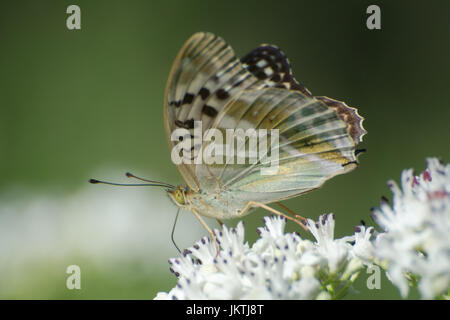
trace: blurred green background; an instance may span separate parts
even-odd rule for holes
[[[392,179],[398,180],[402,169],[413,167],[419,172],[425,169],[425,157],[436,156],[447,162],[450,158],[449,139],[450,100],[448,96],[450,80],[449,1],[443,1],[265,1],[29,1],[1,1],[0,13],[0,214],[7,216],[9,207],[15,207],[15,215],[1,220],[3,232],[9,231],[13,236],[4,236],[1,248],[5,251],[27,234],[29,241],[22,244],[32,250],[43,234],[40,224],[27,225],[27,204],[44,195],[53,199],[69,199],[82,190],[94,197],[105,187],[87,185],[87,179],[95,173],[97,178],[124,181],[123,173],[127,171],[176,184],[183,183],[170,159],[163,123],[163,94],[171,65],[182,44],[196,31],[209,31],[221,36],[231,44],[238,56],[242,56],[261,43],[275,43],[289,56],[295,77],[315,95],[326,95],[358,108],[368,132],[362,145],[368,152],[360,157],[361,167],[349,174],[331,179],[322,189],[284,203],[302,215],[314,218],[329,211],[336,214],[337,236],[349,235],[362,218],[370,225],[370,208],[377,205],[381,195],[391,197],[385,181]],[[114,298],[151,299],[160,291],[169,291],[177,279],[169,272],[166,258],[146,254],[145,247],[153,242],[151,235],[168,244],[167,257],[177,254],[169,239],[175,208],[168,213],[159,211],[146,222],[161,230],[161,234],[150,234],[137,256],[120,254],[131,248],[104,245],[99,252],[118,250],[113,263],[107,258],[94,262],[96,251],[71,250],[61,257],[53,259],[54,251],[29,259],[15,260],[15,248],[6,255],[1,252],[0,298]],[[390,299],[399,297],[397,290],[384,278],[381,290],[367,290],[365,284],[368,275],[362,274],[348,298]],[[82,290],[67,290],[65,268],[71,264],[79,264],[82,270]],[[371,3],[381,6],[382,29],[371,31],[366,28],[366,9]],[[139,192],[143,198],[159,199],[171,209],[169,201],[159,189],[136,190],[122,189],[102,198],[106,202],[119,193]],[[66,25],[66,7],[75,3],[81,7],[81,30],[67,30]],[[252,243],[256,238],[255,228],[261,224],[262,211],[245,217],[247,238]],[[86,232],[82,235],[88,243],[96,244],[97,232]],[[178,245],[186,247],[205,232],[199,228],[194,236]],[[108,226],[108,211],[100,205],[97,211],[104,211],[100,225]],[[143,214],[155,210],[151,205],[136,209]],[[80,215],[81,223],[90,224],[91,215]],[[21,214],[27,230],[13,220]],[[132,228],[121,234],[125,239],[133,234]],[[65,203],[59,203],[60,214],[64,215]],[[179,232],[187,228],[181,222],[177,227]],[[57,223],[48,230],[61,228]],[[295,226],[289,225],[288,231],[296,230]],[[59,242],[57,235],[50,243]]]

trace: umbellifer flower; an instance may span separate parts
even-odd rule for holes
[[[298,233],[284,233],[286,218],[270,216],[264,218],[265,227],[258,228],[259,238],[251,247],[244,240],[244,227],[241,221],[235,229],[224,226],[221,231],[215,230],[220,249],[217,258],[215,246],[208,238],[204,238],[185,251],[182,257],[170,259],[171,270],[178,278],[178,284],[167,293],[161,291],[155,299],[328,299],[341,297],[364,267],[364,259],[361,255],[362,247],[369,247],[370,236],[361,236],[360,233],[365,231],[364,227],[355,228],[355,235],[334,240],[334,214],[320,216],[318,223],[308,219],[306,224],[315,238],[314,242],[300,237]]]
[[[393,283],[398,287],[403,298],[408,295],[410,286],[417,285],[422,298],[428,299],[443,297],[449,291],[450,282],[450,164],[444,165],[434,158],[428,158],[427,163],[427,169],[421,174],[416,176],[411,169],[404,170],[401,176],[401,188],[393,181],[387,182],[393,193],[393,203],[391,207],[384,197],[379,208],[373,210],[373,218],[385,232],[378,235],[374,243],[376,259],[387,268],[388,276]]]

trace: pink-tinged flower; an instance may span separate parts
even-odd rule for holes
[[[448,291],[450,283],[450,164],[444,165],[434,158],[428,158],[427,163],[427,169],[421,174],[416,176],[411,169],[403,171],[401,178],[401,187],[391,180],[388,184],[393,192],[393,200],[392,207],[384,198],[381,202],[381,206],[373,211],[373,216],[378,225],[383,229],[384,233],[379,234],[374,244],[376,257],[382,264],[387,266],[388,275],[390,279],[399,289],[402,296],[407,297],[411,282],[418,281],[418,287],[422,297],[428,299],[440,297]]]

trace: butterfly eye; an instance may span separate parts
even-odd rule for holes
[[[184,205],[185,203],[185,201],[183,193],[181,190],[177,189],[176,191],[175,189],[174,195],[175,199],[179,204]]]

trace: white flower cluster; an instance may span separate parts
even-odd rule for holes
[[[354,236],[334,240],[334,228],[335,222],[333,214],[320,216],[318,223],[308,219],[306,224],[315,238],[315,242],[303,239],[297,233],[283,233],[286,221],[283,217],[264,217],[265,227],[258,228],[259,238],[251,248],[244,240],[244,227],[242,222],[230,229],[224,226],[222,231],[215,230],[221,249],[217,257],[214,244],[206,237],[184,252],[183,257],[169,260],[172,272],[179,278],[177,285],[168,293],[160,292],[155,299],[324,299],[337,298],[344,294],[363,268],[367,250],[372,250],[370,239],[374,228],[356,227]]]
[[[285,219],[281,217],[264,217],[265,227],[257,229],[261,237],[250,247],[244,240],[244,228],[242,222],[234,229],[224,228],[216,233],[221,250],[217,256],[214,244],[205,238],[187,250],[181,258],[169,260],[172,270],[179,279],[177,286],[167,293],[160,292],[155,299],[332,299],[341,298],[362,269],[375,263],[386,269],[388,278],[399,288],[402,297],[406,297],[411,286],[417,286],[423,299],[449,298],[450,278],[450,164],[444,165],[434,158],[429,158],[427,169],[419,176],[414,175],[412,170],[404,170],[401,177],[401,188],[394,182],[387,183],[393,192],[393,205],[389,205],[388,200],[383,197],[379,208],[373,209],[372,216],[383,232],[375,233],[373,227],[357,226],[353,236],[334,239],[334,215],[330,214],[321,216],[318,222],[308,219],[306,225],[314,237],[316,242],[303,239],[296,233],[284,233]]]
[[[434,158],[427,159],[428,168],[419,176],[414,175],[412,170],[404,170],[401,177],[401,188],[391,180],[388,184],[393,192],[393,203],[391,208],[386,199],[382,199],[380,208],[373,210],[373,218],[385,232],[378,235],[374,243],[376,260],[383,266],[387,268],[388,277],[399,289],[403,298],[408,295],[410,286],[417,284],[421,297],[426,299],[437,298],[448,293],[450,285],[450,164],[444,165]]]

